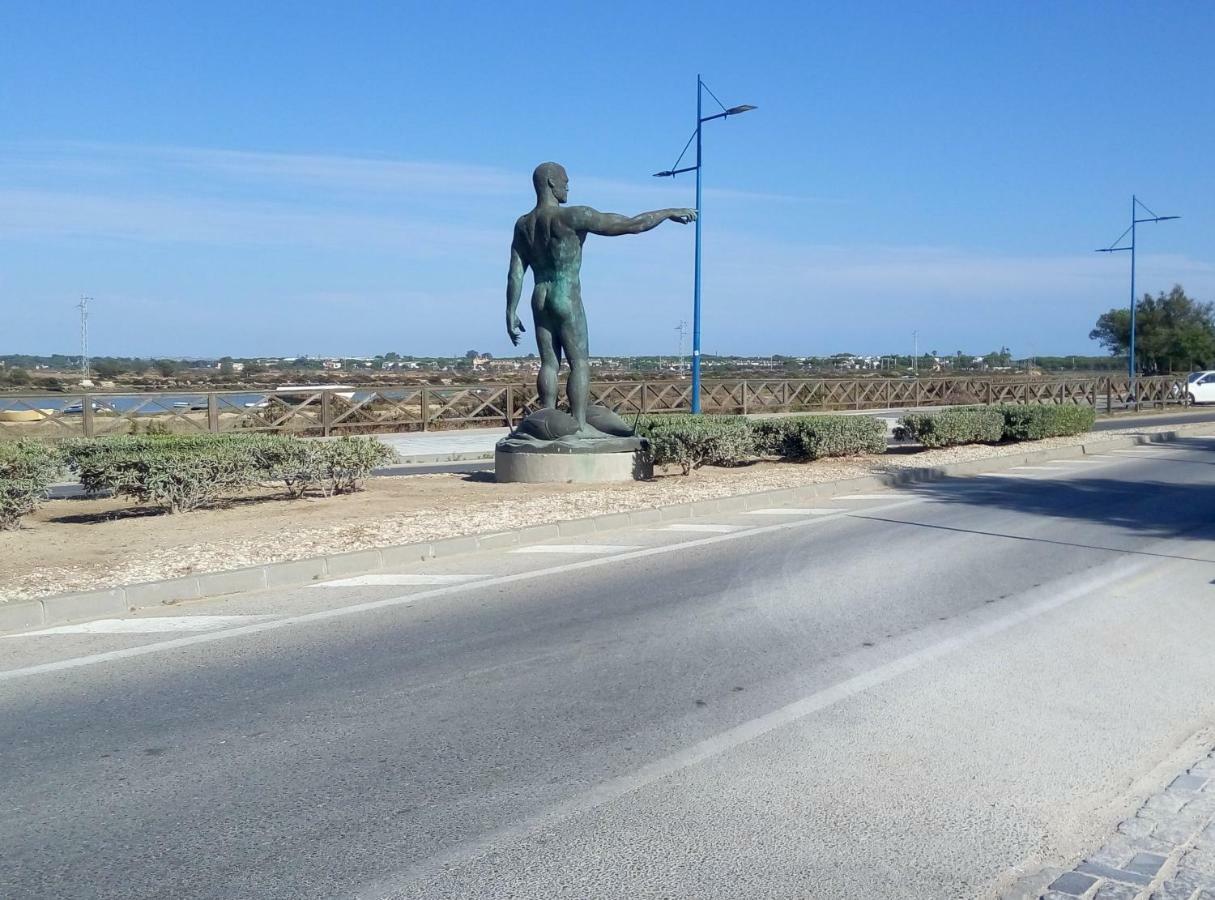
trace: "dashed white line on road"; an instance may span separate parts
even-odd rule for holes
[[[516,553],[550,553],[580,555],[608,554],[639,549],[633,545],[572,544],[568,545],[550,545],[537,545],[518,548],[511,552]]]
[[[769,508],[747,511],[746,515],[754,515],[777,516],[783,515],[794,516],[817,515],[826,515],[846,511],[842,508],[808,508],[788,507],[786,508]]]
[[[31,632],[3,635],[10,638],[55,635],[96,634],[143,634],[177,632],[200,632],[244,625],[275,618],[267,615],[227,616],[152,617],[124,619],[106,619],[54,627]]]
[[[718,533],[728,533],[745,529],[749,526],[706,523],[672,523],[653,530],[666,531],[691,532]]]
[[[316,588],[323,588],[365,586],[424,586],[457,584],[488,577],[484,575],[461,574],[368,574],[353,577],[323,582],[310,586]]]

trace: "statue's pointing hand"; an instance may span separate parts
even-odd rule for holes
[[[682,209],[674,211],[669,220],[684,224],[688,224],[695,221],[697,217],[696,211],[692,209]]]
[[[508,334],[513,344],[517,346],[521,336],[526,330],[517,314],[513,314],[508,317],[507,326]]]

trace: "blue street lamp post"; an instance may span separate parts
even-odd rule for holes
[[[740,105],[726,109],[697,75],[697,114],[695,131],[684,148],[672,169],[654,173],[654,177],[673,177],[684,172],[695,171],[696,175],[695,209],[697,214],[695,225],[693,333],[692,359],[691,408],[693,414],[701,413],[700,391],[701,381],[701,320],[702,196],[702,126],[705,122],[726,118],[755,109],[754,105]],[[709,116],[703,116],[703,91],[708,91],[723,111]],[[679,168],[679,164],[693,140],[696,144],[696,165]]]
[[[1180,216],[1157,216],[1133,195],[1131,225],[1109,247],[1100,249],[1096,252],[1110,253],[1129,250],[1131,256],[1130,303],[1130,324],[1128,370],[1130,385],[1130,393],[1138,405],[1135,381],[1136,377],[1135,352],[1136,336],[1136,295],[1135,291],[1136,257],[1136,229],[1138,224],[1178,219]],[[1116,246],[1129,233],[1131,237],[1130,246]],[[1141,207],[1149,217],[1138,218],[1138,211]]]

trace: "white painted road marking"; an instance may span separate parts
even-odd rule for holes
[[[174,632],[208,631],[239,626],[277,618],[269,615],[225,616],[152,617],[124,619],[106,619],[54,627],[31,632],[3,635],[10,638],[35,636],[85,634],[144,634]]]
[[[1035,476],[1023,473],[1003,472],[999,472],[997,473],[988,473],[978,477],[1008,478],[1017,479],[1034,479]]]
[[[484,575],[451,574],[369,574],[315,584],[310,587],[319,588],[388,585],[401,586],[415,585],[420,586],[428,586],[463,583],[489,577]]]
[[[746,515],[760,515],[773,516],[788,515],[803,516],[807,515],[814,516],[826,515],[846,511],[842,508],[810,508],[789,507],[785,508],[769,508],[747,511]]]
[[[1017,597],[1028,605],[814,692],[774,710],[716,734],[629,772],[597,783],[581,794],[551,805],[512,824],[488,832],[421,861],[395,877],[380,880],[358,892],[358,896],[395,900],[416,880],[434,875],[445,869],[521,842],[539,831],[552,829],[565,821],[598,808],[757,739],[874,688],[886,684],[942,658],[1097,592],[1148,568],[1149,563],[1139,559],[1095,576],[1089,574],[1035,588]]]
[[[537,545],[518,548],[510,552],[517,553],[553,553],[577,555],[590,555],[616,553],[639,549],[634,545],[606,545],[596,544],[554,545]]]
[[[461,593],[471,587],[493,587],[535,580],[549,580],[553,576],[610,565],[619,565],[622,561],[647,558],[759,535],[794,530],[835,521],[837,517],[805,518],[752,528],[740,532],[708,536],[656,547],[642,548],[617,555],[585,560],[508,575],[493,577],[472,583],[439,587],[425,591],[287,617],[201,634],[14,669],[0,670],[0,682],[106,663],[300,625],[305,625],[389,608],[413,605],[416,601],[429,600]],[[916,503],[917,499],[910,499],[867,510],[871,512],[895,510]]]
[[[664,531],[695,532],[720,533],[728,533],[743,530],[748,526],[707,523],[673,523],[653,530]]]

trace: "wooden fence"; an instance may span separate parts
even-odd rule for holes
[[[333,386],[280,394],[270,391],[0,394],[0,437],[75,437],[155,431],[176,433],[277,432],[311,435],[367,434],[513,425],[538,405],[534,387],[516,384],[484,384],[461,386]],[[704,381],[702,385],[702,410],[707,413],[748,413],[851,410],[947,405],[1021,403],[1090,405],[1102,413],[1146,406],[1182,405],[1187,401],[1184,377],[1158,376],[1138,378],[1136,397],[1126,376],[1073,379],[1005,380],[970,378],[904,379],[745,379]],[[643,413],[682,412],[690,409],[690,382],[683,380],[591,383],[592,400],[628,417]]]

